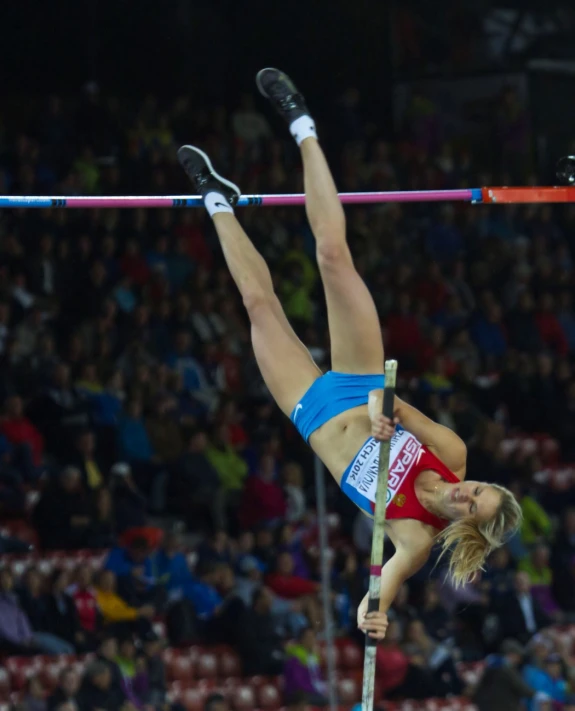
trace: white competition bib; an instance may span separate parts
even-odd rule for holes
[[[386,506],[398,492],[402,484],[419,458],[422,451],[422,444],[412,435],[398,425],[390,443],[390,462]],[[343,488],[351,487],[360,497],[374,503],[376,494],[379,461],[380,443],[371,437],[364,445],[355,458],[342,485]]]

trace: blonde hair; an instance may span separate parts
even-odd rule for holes
[[[508,489],[496,484],[488,485],[501,494],[501,501],[492,518],[487,521],[479,522],[470,517],[455,520],[437,536],[436,540],[440,543],[442,549],[439,560],[451,549],[451,554],[448,567],[449,573],[456,587],[460,587],[470,582],[476,572],[482,569],[489,554],[495,549],[501,546],[509,536],[517,530],[521,524],[523,515],[521,508],[515,497]]]

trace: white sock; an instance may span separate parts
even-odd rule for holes
[[[224,212],[234,214],[234,210],[225,197],[221,193],[213,191],[206,194],[203,199],[206,209],[212,218],[215,214]]]
[[[304,115],[292,122],[289,127],[290,132],[295,139],[298,145],[301,145],[302,141],[310,137],[313,137],[317,139],[317,134],[315,124],[312,118],[308,115]]]

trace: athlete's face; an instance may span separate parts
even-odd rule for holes
[[[464,481],[457,484],[450,484],[446,486],[442,503],[446,513],[451,520],[472,517],[479,522],[490,520],[494,515],[501,501],[501,496],[499,492],[487,484],[474,481]]]

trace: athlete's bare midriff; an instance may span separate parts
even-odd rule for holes
[[[312,448],[330,472],[340,486],[343,474],[371,434],[371,422],[366,404],[349,410],[333,418],[316,430],[310,437],[309,442]],[[420,550],[422,544],[431,548],[435,536],[439,531],[433,527],[414,519],[398,519],[385,522],[386,533],[395,545],[401,540],[407,548],[412,548],[411,541],[416,541],[415,548]]]
[[[369,417],[367,404],[346,411],[333,418],[312,433],[309,440],[311,447],[329,470],[339,485],[345,471],[371,434],[371,421]]]

